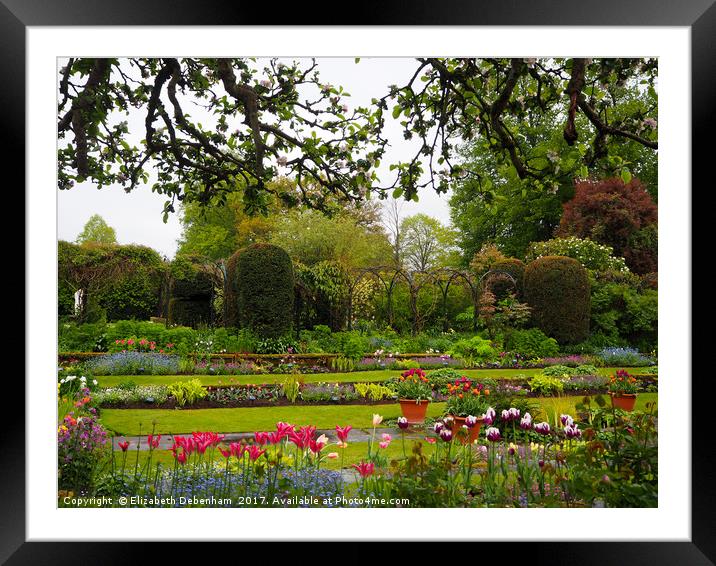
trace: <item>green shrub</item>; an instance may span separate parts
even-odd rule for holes
[[[80,245],[59,241],[58,246],[58,281],[61,306],[60,314],[74,315],[74,298],[70,306],[69,299],[77,289],[84,289],[86,293],[85,312],[78,314],[81,322],[91,322],[104,317],[108,320],[133,319],[146,319],[159,313],[161,290],[167,267],[159,254],[154,250],[145,246],[89,243]]]
[[[556,340],[547,336],[540,329],[534,328],[526,330],[515,330],[509,333],[505,346],[507,350],[520,353],[528,359],[553,357],[559,354],[559,346]]]
[[[532,322],[546,334],[553,337],[561,344],[573,344],[585,340],[589,333],[590,311],[590,284],[586,269],[575,259],[562,256],[547,256],[535,260],[528,265],[525,271],[525,299],[532,308]]]
[[[448,353],[452,356],[457,358],[463,361],[467,367],[472,367],[492,360],[496,357],[497,352],[492,346],[490,340],[484,339],[479,336],[473,336],[472,338],[460,340],[454,343]]]
[[[526,260],[530,261],[549,256],[561,256],[573,258],[578,261],[587,269],[597,271],[609,271],[630,272],[623,257],[614,257],[613,248],[607,245],[602,245],[587,238],[583,239],[573,236],[563,238],[556,238],[551,240],[532,243],[526,255]]]
[[[262,243],[253,245],[233,255],[229,265],[236,267],[227,274],[229,281],[230,299],[235,300],[237,309],[237,325],[229,316],[228,325],[250,329],[263,338],[278,338],[290,332],[294,315],[294,283],[293,268],[290,257],[284,250],[276,246]]]
[[[72,322],[66,322],[58,324],[58,347],[60,352],[98,352],[106,350],[107,337],[106,336],[107,327],[105,323],[101,322],[78,325]]]
[[[597,368],[593,365],[582,364],[576,367],[573,375],[578,376],[592,376],[597,375]]]
[[[365,350],[364,349],[363,341],[358,337],[350,334],[340,347],[340,352],[344,357],[358,362],[363,356]]]
[[[283,337],[271,338],[265,338],[254,341],[254,353],[261,354],[275,354],[298,353],[298,346],[295,340],[289,336],[281,336]]]
[[[559,377],[566,378],[576,374],[575,369],[564,365],[555,365],[544,368],[542,371],[542,375],[546,376],[555,377]]]
[[[544,395],[550,395],[562,393],[564,389],[564,382],[560,378],[547,375],[535,375],[528,383],[531,390],[536,393]]]

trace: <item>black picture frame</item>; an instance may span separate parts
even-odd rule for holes
[[[267,10],[261,3],[173,0],[102,2],[95,0],[0,0],[0,40],[3,56],[0,60],[0,76],[5,78],[0,97],[6,139],[14,140],[1,157],[7,166],[25,161],[25,82],[16,78],[25,76],[25,39],[27,26],[134,25],[316,25],[316,14],[324,14],[326,25],[450,25],[685,26],[691,29],[692,147],[693,186],[708,188],[714,183],[706,170],[713,160],[711,146],[716,100],[716,0],[606,0],[589,4],[567,0],[484,0],[465,3],[457,0],[403,2],[392,0],[344,6],[338,11],[335,4],[316,2]],[[712,476],[714,457],[709,379],[691,380],[692,412],[683,418],[692,425],[692,533],[691,542],[589,542],[491,543],[497,552],[509,552],[510,561],[529,559],[531,563],[568,564],[712,564],[716,559],[716,490]],[[3,426],[2,462],[0,488],[0,559],[8,564],[108,563],[131,560],[143,561],[147,549],[124,543],[29,543],[25,536],[25,461],[24,414]],[[223,551],[218,549],[209,556],[218,561]],[[681,375],[686,387],[691,376]],[[700,343],[694,332],[692,346]],[[160,548],[166,558],[173,552]],[[19,183],[26,181],[21,169]],[[691,359],[691,352],[684,352],[685,359]],[[190,549],[180,551],[188,558]],[[685,186],[685,199],[691,188]]]

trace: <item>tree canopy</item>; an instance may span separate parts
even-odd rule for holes
[[[61,142],[58,152],[59,185],[62,190],[88,178],[100,187],[116,183],[130,191],[157,171],[153,190],[168,197],[163,214],[174,212],[177,201],[224,204],[229,193],[242,189],[244,206],[249,213],[264,209],[270,193],[287,205],[324,209],[327,195],[349,202],[365,199],[369,193],[416,199],[419,188],[428,187],[445,193],[454,182],[474,181],[483,192],[491,189],[484,171],[462,162],[456,148],[464,142],[474,143],[493,159],[501,177],[526,183],[543,194],[573,176],[587,177],[605,165],[627,178],[635,163],[613,150],[626,140],[653,151],[657,149],[656,95],[657,59],[526,59],[418,58],[413,75],[403,85],[391,85],[386,93],[377,93],[368,107],[350,107],[344,88],[322,81],[316,60],[161,58],[92,59],[72,57],[59,72],[58,130]],[[390,178],[382,179],[376,172],[388,149],[384,131],[387,114],[401,121],[404,138],[419,141],[413,158],[390,164]],[[534,145],[529,130],[542,119],[559,125],[561,149],[554,158],[547,147]],[[294,190],[275,190],[269,183],[281,173],[295,181]],[[136,109],[144,116],[140,126],[125,118]],[[199,107],[210,117],[205,124],[193,117]]]
[[[80,233],[77,237],[76,243],[81,244],[89,243],[104,244],[113,244],[117,243],[115,230],[107,224],[105,220],[98,214],[94,214],[89,219]]]

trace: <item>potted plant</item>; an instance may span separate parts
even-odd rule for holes
[[[479,436],[481,426],[484,421],[484,415],[489,407],[489,399],[490,391],[482,384],[473,381],[467,377],[463,376],[448,385],[448,397],[446,409],[447,417],[451,418],[453,437],[458,438],[464,443],[468,442],[473,443]],[[473,417],[472,426],[466,423],[467,417]],[[465,435],[464,425],[470,433]]]
[[[432,387],[423,370],[419,369],[411,369],[403,373],[397,380],[395,388],[401,408],[402,415],[407,419],[410,424],[423,424],[428,406],[433,396]]]
[[[625,370],[621,369],[616,372],[616,375],[610,376],[609,391],[613,407],[628,411],[632,411],[635,405],[638,389],[637,380]]]

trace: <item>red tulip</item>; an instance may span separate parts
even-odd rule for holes
[[[260,456],[266,452],[266,450],[260,450],[257,445],[252,445],[244,449],[246,450],[244,451],[248,452],[251,461],[256,461]]]
[[[125,452],[126,452],[128,448],[130,443],[129,441],[124,441],[126,442],[119,442],[118,445],[124,453]]]
[[[185,464],[187,460],[187,455],[184,451],[180,453],[175,453],[175,457],[178,462],[182,464]]]
[[[294,425],[282,422],[278,422],[276,425],[277,432],[283,436],[285,436],[294,431],[295,428]]]
[[[235,442],[230,444],[230,448],[231,454],[235,456],[237,459],[240,458],[245,450],[245,446],[238,442]]]
[[[255,432],[254,436],[255,440],[258,444],[262,446],[266,444],[269,440],[268,436],[269,436],[267,432]]]
[[[268,442],[273,445],[280,443],[285,437],[285,434],[283,434],[277,431],[276,431],[269,434],[268,435]]]
[[[147,436],[147,444],[153,448],[157,448],[161,439],[161,435],[157,435],[155,438],[155,436],[151,434]]]
[[[232,453],[231,449],[225,450],[224,448],[220,447],[219,446],[219,450],[223,457],[227,459],[232,455]]]
[[[337,437],[341,442],[346,442],[349,433],[352,429],[352,425],[348,425],[345,427],[341,427],[337,425],[336,426],[335,428]]]
[[[367,462],[361,461],[360,464],[354,464],[352,465],[359,473],[362,478],[366,478],[374,474],[374,462]]]

